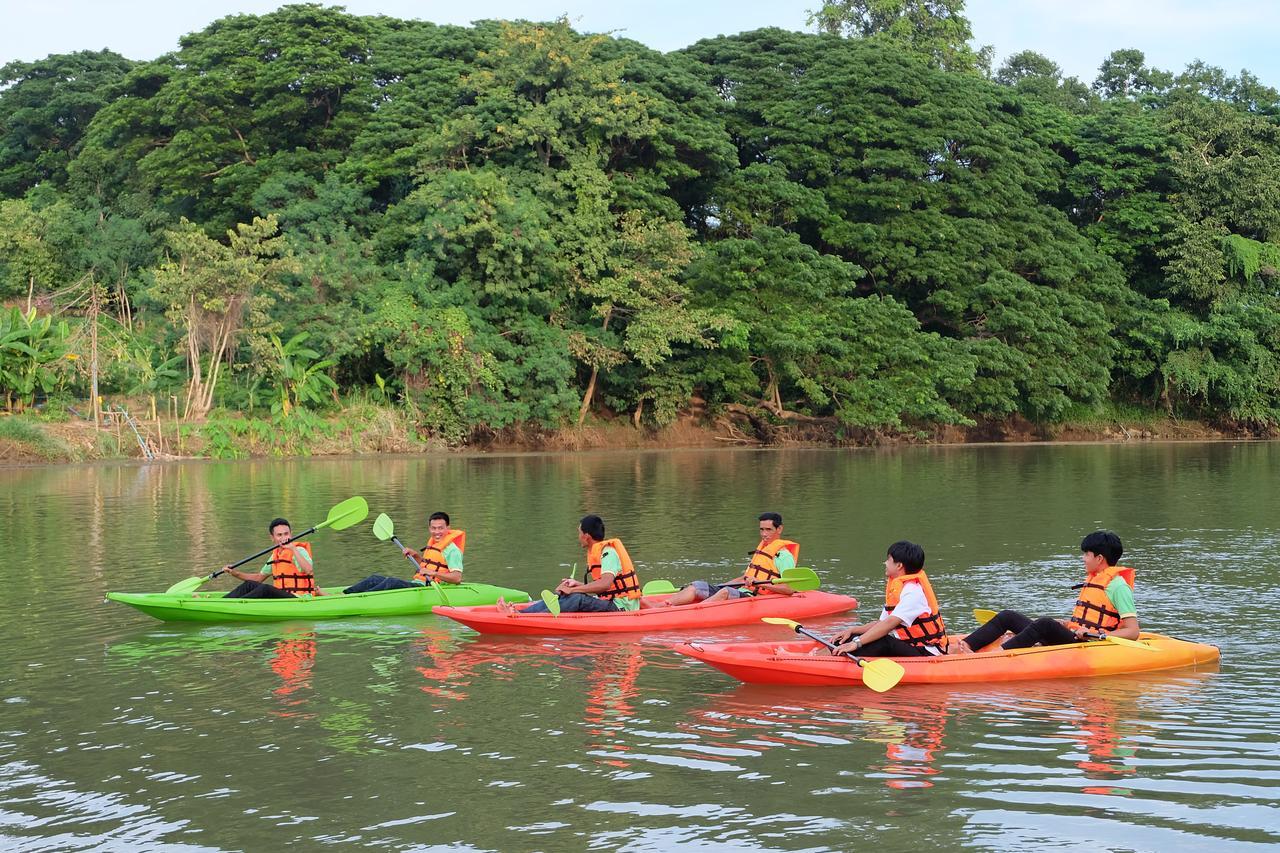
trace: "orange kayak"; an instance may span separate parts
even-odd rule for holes
[[[1104,676],[1217,664],[1220,654],[1217,647],[1144,632],[1139,640],[1151,650],[1135,649],[1107,642],[1034,647],[1009,651],[998,649],[968,655],[892,658],[906,670],[900,683],[942,684]],[[778,642],[709,643],[689,642],[673,647],[675,651],[704,662],[744,682],[791,685],[860,685],[863,671],[851,658],[831,656],[819,643],[809,640]]]
[[[763,617],[780,617],[794,619],[809,619],[845,612],[857,608],[857,598],[818,591],[809,591],[788,596],[769,595],[672,607],[661,607],[638,610],[589,613],[563,613],[555,617],[549,613],[502,615],[495,606],[453,607],[435,607],[434,615],[447,617],[485,634],[560,635],[566,634],[628,632],[658,633],[756,623]],[[660,600],[664,596],[648,596],[650,600]]]

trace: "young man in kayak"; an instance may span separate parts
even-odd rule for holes
[[[314,595],[323,594],[314,582],[313,563],[310,542],[297,542],[286,544],[292,536],[290,523],[285,518],[277,518],[270,521],[269,532],[277,546],[260,572],[242,572],[225,565],[222,570],[243,582],[229,592],[224,598],[294,598],[301,594]]]
[[[924,570],[925,554],[922,546],[908,541],[898,541],[889,546],[885,562],[886,591],[885,604],[878,621],[854,626],[835,636],[831,641],[837,645],[830,654],[837,655],[851,652],[862,657],[900,657],[940,655],[945,653],[946,631],[938,603]]]
[[[599,516],[587,515],[581,521],[578,528],[579,543],[587,552],[587,581],[579,581],[574,578],[564,578],[555,589],[563,612],[607,612],[617,610],[633,611],[639,608],[641,598],[640,583],[632,561],[622,542],[618,538],[605,539],[605,524]],[[499,598],[498,609],[509,616],[519,613],[545,613],[549,610],[541,600],[519,610]]]
[[[800,545],[782,538],[783,524],[781,514],[767,511],[758,517],[760,541],[756,548],[748,554],[751,562],[741,575],[725,584],[714,585],[704,580],[695,580],[664,600],[650,604],[646,602],[641,606],[648,607],[679,606],[709,600],[714,601],[735,599],[758,594],[772,594],[793,595],[795,590],[776,581],[784,571],[796,567]]]
[[[426,585],[431,582],[455,584],[461,584],[466,535],[465,531],[451,529],[449,514],[438,510],[429,517],[429,540],[420,552],[407,547],[402,552],[417,561],[420,568],[411,581],[379,574],[373,574],[345,589],[344,594],[407,588]]]
[[[1137,640],[1141,633],[1133,594],[1134,570],[1117,564],[1123,553],[1122,541],[1114,532],[1100,530],[1085,536],[1080,545],[1086,576],[1084,582],[1076,587],[1080,592],[1071,617],[1062,621],[1046,617],[1033,620],[1017,611],[1004,610],[966,637],[953,643],[951,653],[965,654],[985,648],[1008,632],[1015,634],[1000,645],[1005,650],[1031,647],[1038,644],[1047,646],[1077,643],[1109,634],[1126,639]]]

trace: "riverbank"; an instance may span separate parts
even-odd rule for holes
[[[1035,424],[1016,417],[967,427],[948,426],[906,433],[840,432],[827,422],[788,423],[741,410],[716,415],[688,414],[663,429],[637,428],[626,418],[594,418],[583,426],[551,430],[516,427],[477,437],[463,449],[420,437],[408,412],[397,407],[357,404],[323,416],[307,411],[288,418],[249,418],[236,413],[219,413],[202,422],[108,419],[99,427],[83,419],[47,419],[37,415],[0,416],[0,465],[67,463],[117,459],[226,459],[468,451],[495,452],[786,446],[864,446],[1006,442],[1116,442],[1166,440],[1211,440],[1272,437],[1239,430],[1234,431],[1139,410],[1092,413],[1054,424]]]

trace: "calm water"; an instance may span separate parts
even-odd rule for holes
[[[0,469],[0,590],[9,609],[0,636],[0,848],[8,850],[241,850],[359,848],[383,850],[770,850],[933,849],[1275,850],[1280,841],[1280,646],[1276,497],[1280,444],[940,448],[881,451],[689,452]],[[538,591],[582,559],[574,533],[579,516],[596,511],[628,545],[646,579],[733,575],[755,540],[755,514],[774,508],[830,589],[863,598],[862,619],[878,614],[884,547],[898,537],[921,541],[951,625],[965,630],[974,606],[1063,614],[1082,571],[1077,546],[1082,534],[1103,525],[1119,531],[1139,572],[1138,603],[1144,627],[1222,646],[1222,667],[1145,677],[889,691],[748,687],[666,650],[660,639],[487,640],[435,617],[263,626],[169,626],[102,599],[107,590],[154,591],[262,548],[268,519],[283,513],[300,529],[322,519],[330,505],[355,493],[394,518],[401,536],[419,544],[428,512],[443,506],[468,533],[467,576]],[[318,572],[327,584],[408,568],[366,525],[314,536]],[[720,638],[779,636],[764,625],[718,631]]]

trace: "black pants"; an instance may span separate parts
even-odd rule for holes
[[[343,590],[344,594],[350,594],[366,592],[410,588],[422,585],[393,577],[373,574]]]
[[[1002,644],[1001,648],[1008,650],[1031,647],[1037,644],[1048,646],[1070,644],[1081,642],[1072,631],[1053,618],[1045,617],[1034,620],[1016,611],[1003,609],[992,619],[967,636],[965,641],[975,653],[998,639],[1007,631],[1013,632],[1014,636]]]
[[[864,645],[852,653],[861,657],[903,657],[928,656],[932,653],[927,651],[921,646],[907,642],[891,635],[887,635]]]
[[[268,584],[246,580],[226,594],[225,598],[297,598],[294,594],[288,591],[278,589]]]

